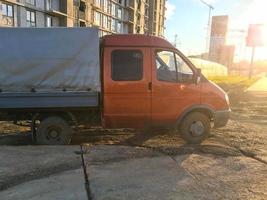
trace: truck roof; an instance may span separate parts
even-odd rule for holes
[[[159,47],[166,48],[175,49],[175,48],[171,43],[164,39],[163,38],[149,35],[135,34],[115,34],[113,35],[107,35],[103,37],[103,43],[101,43],[105,46],[120,46],[125,47],[129,46],[138,47]]]

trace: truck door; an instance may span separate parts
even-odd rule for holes
[[[165,50],[155,49],[152,53],[153,62],[152,63],[152,123],[155,125],[173,125],[177,120],[180,114],[187,108],[193,105],[200,104],[200,86],[195,84],[193,80],[193,70],[182,58],[177,52],[170,50]]]
[[[147,48],[140,48],[110,47],[106,47],[104,51],[104,80],[103,78],[104,86],[104,107],[103,118],[104,126],[108,128],[140,128],[148,125],[151,121],[151,61],[150,50]]]

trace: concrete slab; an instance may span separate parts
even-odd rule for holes
[[[190,200],[201,199],[205,200],[224,199],[241,199],[245,200],[254,199],[267,199],[267,165],[257,160],[245,156],[233,150],[226,146],[204,145],[191,151],[191,149],[184,149],[183,145],[174,149],[171,155],[171,149],[167,149],[162,152],[155,149],[121,146],[98,146],[88,147],[88,153],[85,157],[90,182],[91,190],[93,194],[94,200],[121,200],[125,199],[130,200],[142,199],[163,200]],[[32,200],[59,199],[86,199],[83,173],[81,169],[81,162],[80,157],[73,152],[79,150],[79,146],[61,147],[34,146],[14,147],[8,147],[2,146],[0,154],[0,180],[2,184],[2,190],[0,190],[0,199],[5,200],[28,199]],[[169,154],[164,153],[166,150]]]
[[[80,156],[75,154],[74,152],[79,150],[79,146],[1,146],[0,157],[0,191],[12,186],[26,182],[34,179],[41,178],[45,177],[49,175],[58,173],[63,171],[77,169],[81,167],[81,161]]]
[[[156,157],[152,158],[140,158],[132,160],[123,161],[112,163],[107,163],[103,165],[94,165],[90,166],[91,174],[90,180],[94,198],[99,200],[108,199],[125,199],[129,200],[144,199],[163,200],[161,199],[172,199],[176,197],[177,190],[176,186],[178,182],[190,179],[190,175],[186,173],[186,171],[178,166],[168,157]],[[186,193],[182,194],[186,196]]]
[[[237,154],[213,155],[212,152],[196,154],[186,154],[173,157],[156,153],[146,149],[127,147],[112,147],[93,147],[90,154],[86,157],[92,191],[95,199],[100,200],[109,199],[114,200],[121,199],[134,200],[138,199],[169,200],[175,199],[184,200],[206,199],[210,200],[219,199],[267,199],[267,193],[266,189],[267,183],[267,165],[250,158]],[[148,155],[150,151],[152,156]],[[131,153],[131,157],[127,156]]]
[[[55,175],[50,176],[46,178],[35,180],[18,185],[10,188],[4,191],[0,192],[0,200],[20,200],[24,199],[31,200],[87,200],[86,191],[84,185],[84,177],[82,169],[77,169],[79,170],[74,170],[68,171]]]
[[[179,156],[175,157],[176,162],[191,175],[190,182],[179,184],[179,189],[185,191],[198,198],[187,198],[190,199],[203,199],[207,200],[222,199],[267,199],[267,193],[266,189],[267,183],[267,165],[249,157],[241,156],[220,156],[209,154],[192,154],[185,159],[181,164]]]

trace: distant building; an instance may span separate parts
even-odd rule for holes
[[[100,36],[108,34],[123,33],[129,33],[152,34],[158,36],[163,36],[164,32],[165,10],[165,0],[0,0],[0,26],[17,27],[57,27],[61,26],[66,27],[74,27],[97,26],[100,30]]]
[[[213,16],[212,19],[211,31],[210,38],[209,56],[209,60],[216,62],[217,62],[226,66],[231,69],[233,63],[235,50],[235,46],[230,46],[226,45],[226,43],[228,28],[229,17],[227,16]]]
[[[225,45],[226,41],[227,32],[228,26],[228,16],[213,16],[212,19],[211,31],[210,38],[209,58],[209,59],[217,62],[219,59],[219,53],[221,46]]]
[[[165,5],[165,1],[167,0],[149,0],[148,16],[147,21],[148,19],[148,33],[152,35],[156,35],[163,36],[165,27],[164,28],[165,14],[165,9],[166,11]]]
[[[235,50],[235,46],[233,45],[224,45],[220,46],[218,53],[219,54],[218,56],[218,61],[217,59],[218,63],[219,63],[228,67],[228,69],[231,69],[233,65]]]

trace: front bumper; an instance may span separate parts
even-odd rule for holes
[[[230,116],[231,110],[229,109],[230,110],[215,111],[214,114],[213,118],[214,120],[214,128],[218,128],[221,127],[226,126],[226,125],[228,122]]]

